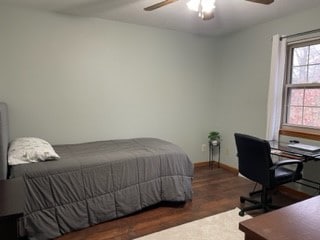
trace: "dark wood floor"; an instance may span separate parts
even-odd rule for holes
[[[194,190],[193,200],[184,204],[172,204],[164,203],[132,215],[100,224],[75,232],[67,234],[59,238],[59,240],[105,240],[109,239],[118,240],[126,240],[131,239],[168,228],[205,217],[229,210],[241,206],[239,200],[239,195],[245,195],[253,189],[254,184],[243,178],[236,176],[235,174],[220,168],[209,169],[207,166],[199,166],[195,168],[193,184],[193,192]],[[276,191],[273,195],[273,203],[280,205],[287,205],[301,200]],[[262,214],[259,212],[254,212],[253,215],[257,215]]]

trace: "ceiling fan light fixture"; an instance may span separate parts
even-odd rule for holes
[[[198,12],[199,17],[203,19],[204,19],[204,16],[212,13],[215,7],[215,0],[190,0],[187,4],[187,6],[190,10]]]
[[[208,13],[212,12],[215,8],[215,0],[201,0],[200,3],[201,1],[201,6],[202,12]]]
[[[199,0],[189,0],[191,1],[187,2],[187,6],[189,9],[189,10],[197,12],[199,7]]]

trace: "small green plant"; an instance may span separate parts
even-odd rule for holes
[[[215,131],[213,131],[208,134],[208,139],[211,141],[220,141],[221,137],[219,132]]]

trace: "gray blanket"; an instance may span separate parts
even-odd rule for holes
[[[56,161],[52,161],[15,166],[11,171],[11,177],[24,176],[26,192],[25,216],[23,220],[23,227],[30,239],[51,239],[65,233],[129,214],[151,205],[164,201],[185,201],[192,198],[191,182],[193,174],[193,166],[188,157],[178,146],[162,140],[150,138],[142,138],[127,140],[115,140],[78,144],[54,146],[61,159]]]

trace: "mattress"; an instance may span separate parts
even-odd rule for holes
[[[11,168],[10,177],[22,177],[25,183],[26,195],[24,216],[21,220],[21,227],[30,239],[49,239],[57,237],[68,232],[87,227],[102,222],[124,216],[163,201],[186,201],[192,199],[192,188],[193,166],[187,155],[177,146],[167,141],[151,138],[135,138],[137,139],[103,141],[79,144],[53,146],[61,158],[60,160],[18,165]]]

